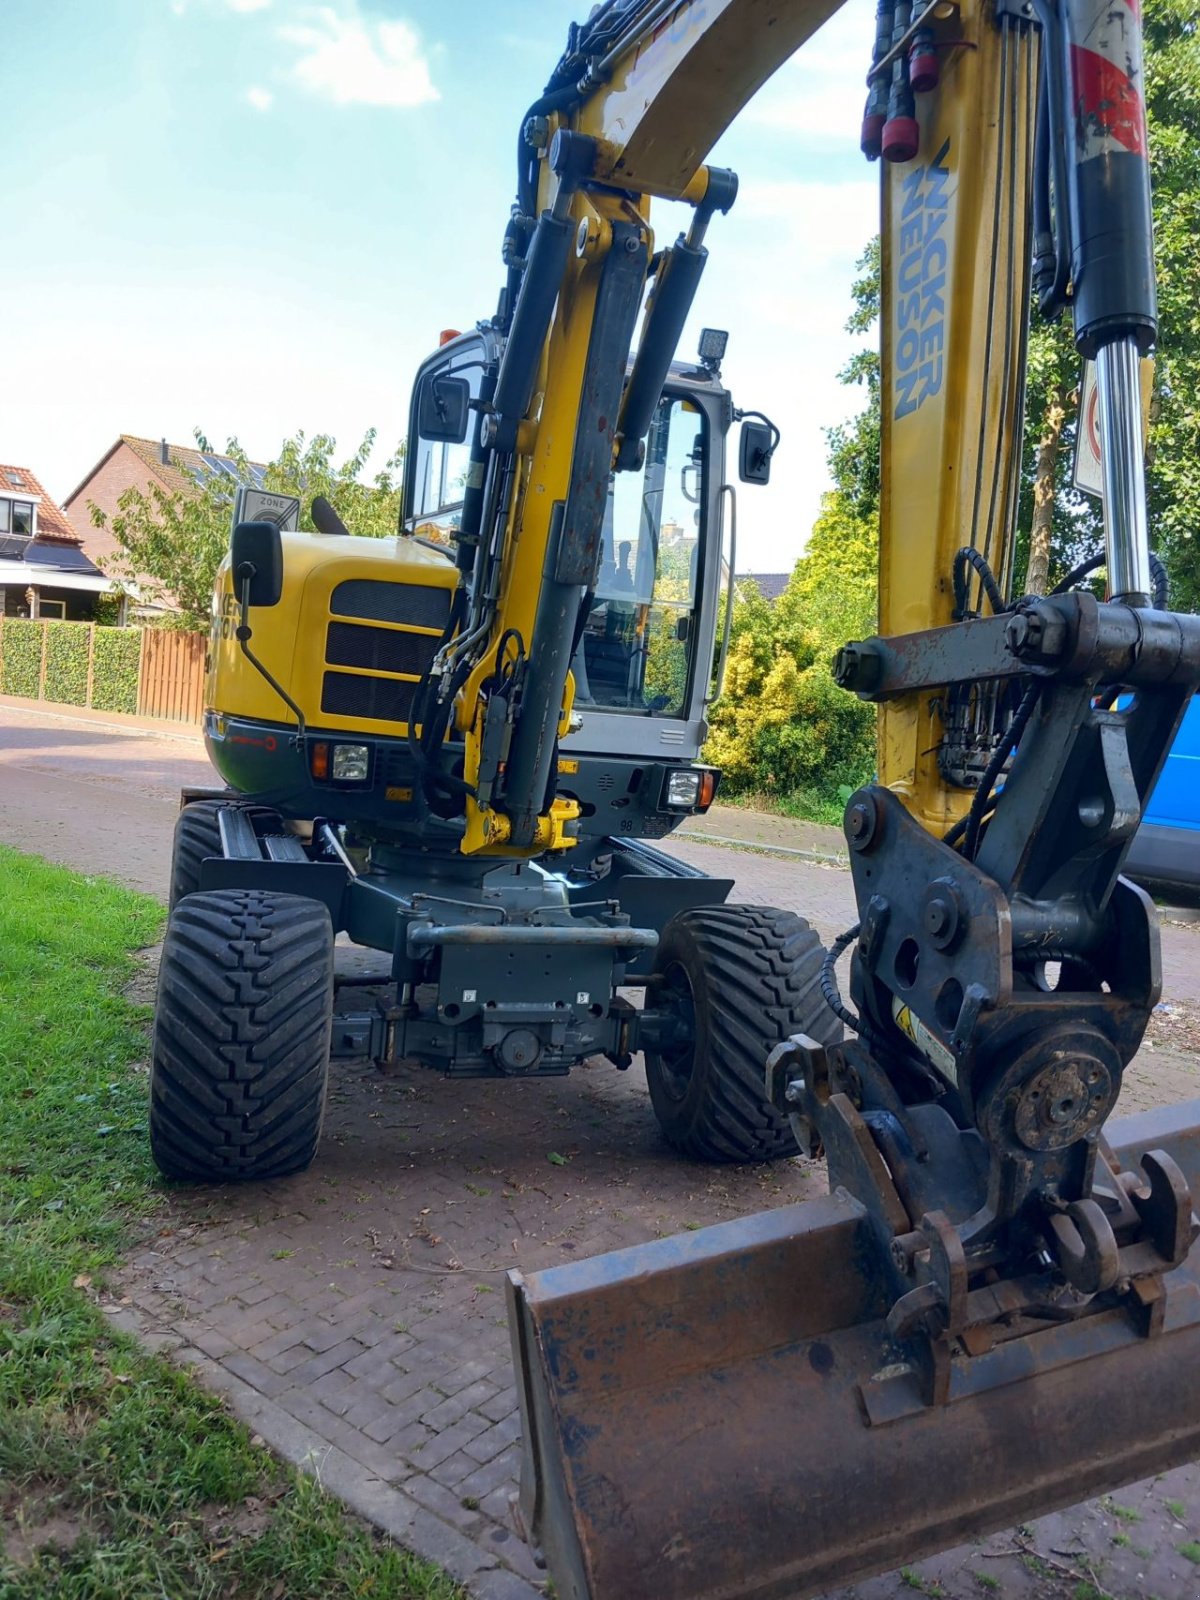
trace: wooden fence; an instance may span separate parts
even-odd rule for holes
[[[138,714],[149,717],[198,723],[202,717],[206,644],[206,635],[144,628],[139,669]]]
[[[207,638],[205,634],[154,629],[119,629],[87,623],[7,618],[0,619],[0,692],[45,703],[119,712],[198,725],[202,718]]]

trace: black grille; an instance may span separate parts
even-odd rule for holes
[[[335,672],[325,672],[323,680],[321,707],[322,713],[389,722],[407,722],[416,685],[409,682]]]
[[[428,667],[437,648],[437,639],[430,635],[405,633],[333,621],[327,629],[326,660],[329,665],[350,666],[384,672],[422,676]]]
[[[344,581],[335,587],[329,607],[336,615],[443,630],[450,615],[451,591],[445,587],[378,580],[358,579]]]

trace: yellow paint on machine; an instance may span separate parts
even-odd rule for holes
[[[335,620],[370,628],[439,638],[441,629],[391,623],[332,611],[333,591],[345,581],[364,580],[454,590],[458,575],[452,562],[405,536],[390,539],[295,533],[283,534],[283,589],[278,605],[251,609],[252,650],[297,701],[311,727],[346,733],[406,735],[408,723],[321,711],[328,625]],[[270,722],[292,722],[292,713],[243,655],[236,639],[239,607],[227,558],[218,571],[205,695],[205,707],[230,716]],[[335,672],[416,684],[416,675],[338,665]]]

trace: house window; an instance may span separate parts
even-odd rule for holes
[[[39,597],[38,611],[41,618],[60,619],[65,619],[65,602],[61,600],[53,600]]]
[[[18,473],[13,471],[9,471],[6,476],[10,486],[19,489],[25,489],[27,486],[22,476]]]
[[[15,501],[11,503],[11,532],[15,535],[27,537],[32,537],[33,533],[34,508],[32,502]]]

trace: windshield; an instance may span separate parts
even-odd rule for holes
[[[673,718],[684,714],[692,669],[700,575],[705,439],[703,414],[691,401],[664,395],[658,406],[648,436],[643,471],[615,474],[610,484],[602,538],[602,561],[593,601],[572,664],[578,705]]]

